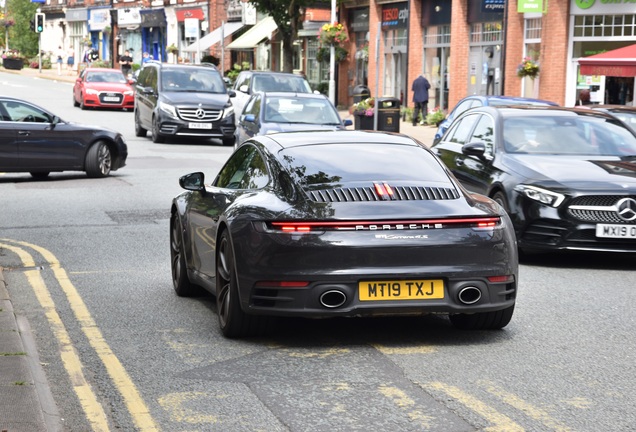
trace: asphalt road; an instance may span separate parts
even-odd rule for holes
[[[168,237],[168,211],[171,198],[179,192],[178,176],[200,169],[211,179],[232,151],[215,142],[153,144],[149,138],[134,138],[132,113],[73,109],[69,84],[0,73],[1,93],[36,101],[68,120],[106,125],[125,133],[129,147],[129,165],[105,179],[89,179],[82,173],[52,174],[48,181],[35,181],[27,174],[0,174],[0,259],[16,314],[28,319],[38,346],[40,357],[66,430],[345,431],[602,431],[634,431],[636,321],[631,310],[636,299],[634,257],[606,254],[552,254],[524,258],[520,270],[520,293],[513,322],[501,332],[464,332],[453,329],[443,316],[396,318],[315,320],[281,319],[268,337],[234,341],[224,339],[218,330],[214,297],[180,299],[173,294],[170,276]]]

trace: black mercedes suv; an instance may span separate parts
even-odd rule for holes
[[[143,66],[136,83],[135,102],[135,136],[143,137],[150,129],[153,142],[157,143],[164,142],[167,137],[182,137],[215,138],[221,139],[224,145],[234,145],[235,116],[230,97],[235,96],[235,92],[227,89],[220,73],[214,65],[208,64],[197,65],[181,64],[170,64],[151,61]]]

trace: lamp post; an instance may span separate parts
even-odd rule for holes
[[[336,105],[335,96],[335,67],[336,63],[335,54],[335,46],[332,41],[330,48],[330,62],[329,85],[329,98],[332,104]],[[331,0],[331,24],[334,25],[336,24],[336,0]]]

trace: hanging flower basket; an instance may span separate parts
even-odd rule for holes
[[[522,61],[517,68],[517,74],[519,78],[528,77],[532,79],[537,77],[540,71],[539,65],[533,60],[529,57],[525,57]]]
[[[318,36],[319,42],[321,46],[329,46],[334,45],[339,46],[349,41],[348,35],[344,26],[340,23],[335,23],[333,24],[324,24],[321,28]]]
[[[178,48],[176,45],[172,44],[166,48],[166,51],[171,54],[178,54]]]

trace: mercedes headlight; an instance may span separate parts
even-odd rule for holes
[[[159,102],[159,109],[163,111],[169,115],[174,118],[178,118],[175,107],[171,105],[164,102]]]
[[[225,107],[224,110],[223,115],[223,119],[227,118],[228,117],[233,114],[234,114],[234,107],[232,106],[228,106],[230,107]]]
[[[515,191],[523,195],[528,198],[553,207],[558,207],[562,203],[565,198],[563,194],[558,193],[545,189],[534,186],[526,185],[521,184],[515,187]]]

